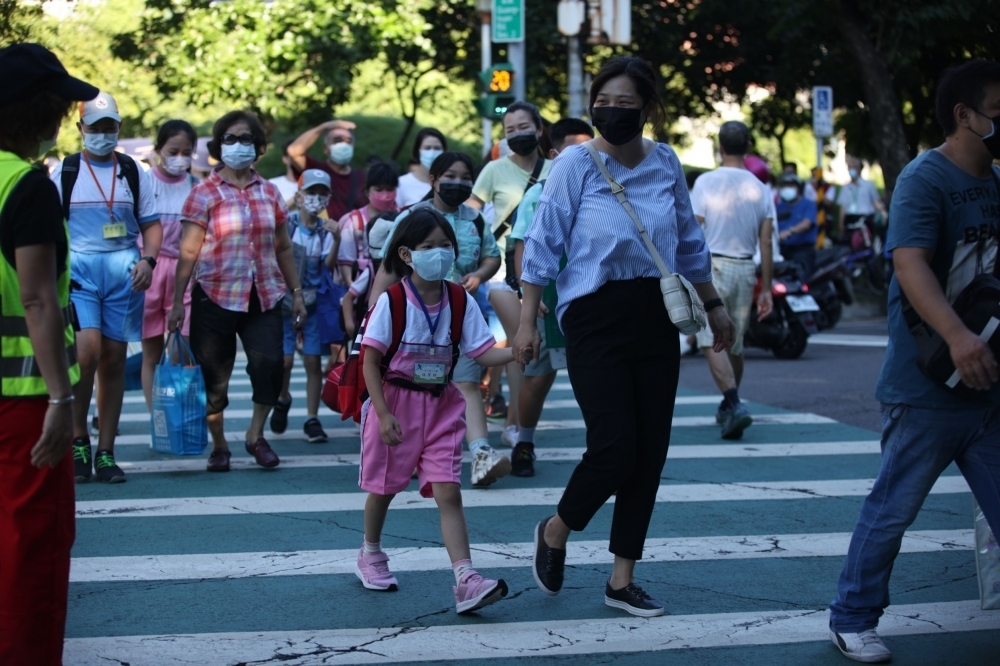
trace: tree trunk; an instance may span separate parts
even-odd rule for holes
[[[392,152],[391,159],[394,162],[398,162],[398,158],[415,124],[415,113],[412,115],[405,115],[406,125]]]
[[[832,0],[831,4],[836,12],[838,24],[848,50],[858,63],[873,133],[873,138],[884,177],[887,197],[891,195],[900,172],[911,159],[901,115],[901,106],[895,91],[887,62],[868,38],[865,24],[854,0]]]
[[[784,165],[786,162],[786,155],[784,141],[788,130],[786,126],[780,133],[775,135],[778,145],[780,160],[778,171],[779,173],[784,170]]]

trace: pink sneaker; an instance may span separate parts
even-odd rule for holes
[[[388,555],[382,552],[366,554],[363,547],[359,550],[355,571],[356,575],[367,589],[382,591],[398,591],[398,583],[396,579],[391,573],[388,566]]]
[[[476,571],[468,571],[464,575],[457,586],[452,588],[456,601],[456,612],[461,614],[478,610],[495,602],[506,596],[508,589],[507,584],[502,580],[497,581],[485,578]]]

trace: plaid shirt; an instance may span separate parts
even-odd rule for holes
[[[215,304],[227,310],[241,312],[248,312],[251,287],[256,286],[262,312],[277,307],[285,293],[285,281],[278,267],[275,248],[275,231],[288,218],[288,210],[276,186],[254,173],[251,181],[243,190],[223,180],[218,171],[214,172],[193,188],[184,204],[180,219],[205,227],[206,234],[196,267],[195,280]]]

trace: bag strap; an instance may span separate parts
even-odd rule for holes
[[[197,361],[189,344],[182,334],[177,330],[170,332],[161,357],[160,365],[169,365],[169,360],[176,353],[180,364],[184,365],[185,353],[192,366],[197,365]]]
[[[514,209],[493,233],[495,240],[499,240],[506,232],[514,226],[518,208],[516,205]],[[539,158],[536,162],[532,172],[522,193],[522,198],[529,189],[537,183],[545,162],[545,158]]]
[[[81,154],[77,153],[64,158],[60,178],[63,214],[65,219],[69,219],[71,197],[74,186],[79,174],[79,170],[81,162]]]
[[[468,297],[465,289],[458,284],[446,281],[451,312],[451,324],[450,333],[452,345],[452,362],[448,377],[451,381],[460,357],[460,345],[462,337]]]
[[[133,195],[133,214],[137,224],[140,218],[140,185],[139,168],[135,161],[129,156],[120,152],[117,156],[119,165],[120,173],[125,179]]]
[[[625,194],[625,187],[614,180],[591,140],[583,144],[600,170],[610,187],[612,192],[634,223],[647,248],[663,277],[669,277],[672,273],[666,266],[650,237],[646,229]]]
[[[383,375],[387,372],[392,359],[400,347],[406,324],[406,296],[402,283],[396,282],[387,291],[390,309],[392,332],[391,342],[382,359],[381,366]]]

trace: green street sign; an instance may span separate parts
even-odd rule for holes
[[[525,0],[493,0],[492,13],[492,42],[497,43],[523,42],[525,37]]]

